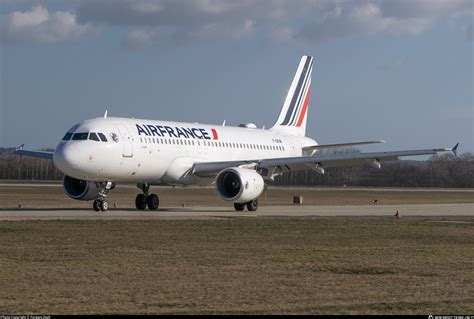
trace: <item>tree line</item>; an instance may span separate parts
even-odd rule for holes
[[[275,178],[271,185],[320,186],[352,186],[397,187],[451,187],[474,188],[474,153],[465,153],[457,157],[450,154],[436,155],[425,161],[415,161],[407,160],[382,163],[382,169],[376,169],[369,165],[350,167],[327,168],[324,176],[313,170],[297,171],[291,171]],[[62,180],[63,174],[55,168],[52,160],[13,155],[14,148],[0,148],[0,179],[5,180],[32,181]],[[354,149],[335,152],[359,152]],[[47,149],[43,150],[52,151]]]

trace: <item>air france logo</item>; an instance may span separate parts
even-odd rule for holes
[[[216,129],[211,129],[211,137],[207,130],[202,128],[196,128],[174,127],[158,125],[143,125],[136,124],[136,126],[139,136],[145,135],[146,136],[154,136],[174,138],[179,138],[183,137],[186,138],[214,140],[218,140],[218,135]]]
[[[110,135],[113,141],[117,142],[119,141],[118,136],[117,134],[112,132]]]

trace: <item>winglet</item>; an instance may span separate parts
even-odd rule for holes
[[[15,149],[13,153],[16,154],[18,153],[16,152],[23,150],[25,144],[22,144],[20,145]],[[20,152],[19,156],[20,154],[20,158],[22,158],[22,154]]]
[[[455,156],[456,158],[457,156],[457,151],[459,144],[458,142],[451,150]]]

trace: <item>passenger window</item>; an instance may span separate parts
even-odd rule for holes
[[[98,135],[101,141],[103,142],[107,142],[107,139],[103,133],[98,133]]]
[[[100,140],[96,133],[90,133],[89,138],[89,140],[100,141]]]
[[[66,133],[62,140],[66,141],[70,140],[73,134],[74,133]]]
[[[72,138],[72,140],[87,140],[88,136],[88,133],[75,133]]]

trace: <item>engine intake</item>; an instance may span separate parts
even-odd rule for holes
[[[254,170],[235,167],[231,167],[223,170],[216,176],[216,190],[220,197],[225,200],[237,203],[246,203],[260,196],[264,189],[264,181],[261,175]]]
[[[76,179],[72,177],[65,175],[63,181],[63,188],[66,195],[73,199],[80,200],[89,200],[98,199],[101,188],[99,183],[92,182]]]

